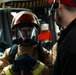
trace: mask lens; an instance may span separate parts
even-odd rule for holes
[[[36,27],[31,27],[33,28],[27,27],[23,27],[19,29],[18,30],[18,34],[19,36],[22,40],[23,44],[24,44],[27,45],[25,44],[29,45],[35,41],[36,41],[37,34],[37,30]]]
[[[31,37],[31,30],[29,29],[27,30],[25,30],[21,31],[21,32],[23,36],[24,37],[28,38]]]
[[[27,27],[23,27],[20,29],[18,29],[19,37],[22,37],[23,39],[26,38],[24,39],[29,39],[30,36],[31,38],[31,28]]]

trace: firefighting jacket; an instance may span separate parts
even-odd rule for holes
[[[47,50],[44,48],[43,47],[44,57],[44,62],[39,61],[38,58],[38,52],[36,46],[32,47],[34,48],[33,51],[25,50],[25,48],[24,47],[19,45],[18,48],[18,50],[15,56],[16,59],[17,57],[18,56],[23,53],[27,53],[31,55],[37,59],[38,61],[37,65],[35,67],[34,71],[28,74],[29,75],[49,75],[51,71],[52,61],[53,60],[52,57],[52,53]],[[12,48],[7,48],[9,49],[6,49],[2,57],[0,57],[0,75],[7,75],[9,72],[9,75],[24,75],[22,71],[18,73],[14,73],[11,69],[11,65],[13,65],[9,62],[10,56],[9,58],[9,53],[11,49]],[[43,67],[40,68],[41,65]],[[38,70],[39,68],[39,72],[37,72]],[[6,72],[7,70],[7,74]],[[41,69],[41,72],[40,70]],[[35,71],[36,71],[36,72],[35,73]]]

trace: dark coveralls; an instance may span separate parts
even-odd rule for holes
[[[68,27],[61,32],[61,36],[59,40],[58,41],[57,53],[57,57],[55,63],[54,64],[53,71],[53,75],[76,75],[76,19],[74,19],[68,26]]]

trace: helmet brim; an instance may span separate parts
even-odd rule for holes
[[[13,25],[12,29],[19,28],[27,26],[30,27],[34,27],[34,25],[37,29],[39,34],[41,28],[40,27],[40,26],[32,22],[20,22],[20,23]]]

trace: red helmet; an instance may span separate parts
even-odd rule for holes
[[[76,0],[60,0],[60,2],[69,6],[76,7]]]
[[[13,18],[12,23],[12,27],[13,29],[17,27],[18,27],[24,23],[28,23],[26,24],[31,26],[31,25],[35,26],[38,30],[39,33],[40,29],[40,24],[38,19],[36,15],[33,13],[29,11],[21,11],[18,13],[17,14],[15,18]],[[28,24],[29,22],[30,20],[32,24]]]
[[[14,36],[12,37],[12,42],[16,44],[21,44],[25,46],[29,46],[35,44],[37,42],[37,36],[40,31],[40,24],[38,19],[37,16],[35,14],[29,11],[20,11],[19,13],[17,13],[16,17],[14,17],[12,22],[12,35]],[[23,37],[19,36],[20,33],[19,33],[19,29],[26,26],[32,27],[32,32],[30,34],[28,34],[28,36],[26,34],[24,35],[24,34],[22,34]],[[29,33],[30,31],[27,30]],[[29,42],[27,40],[29,40]],[[31,36],[33,36],[31,37]],[[27,38],[27,37],[29,37]],[[23,38],[24,37],[24,38]],[[26,43],[27,43],[27,44]]]

